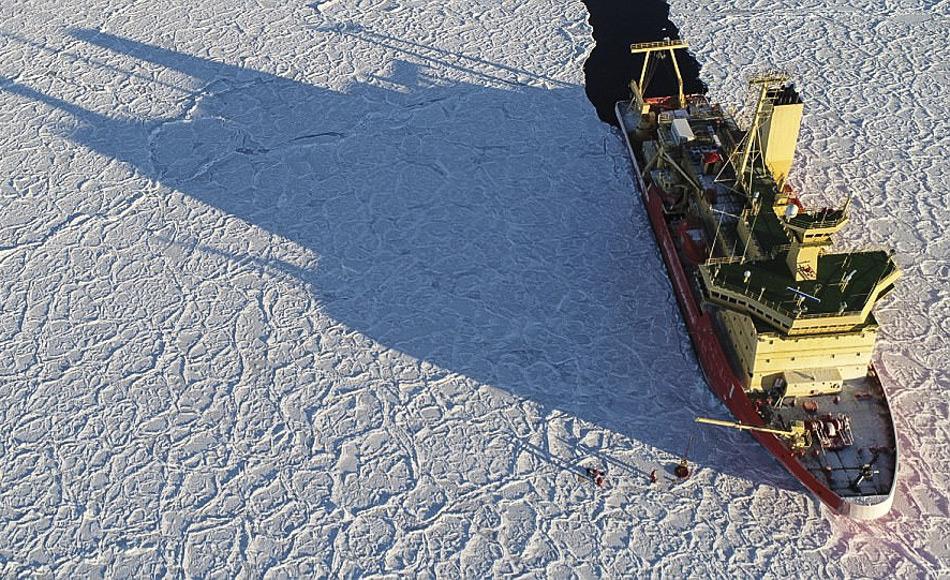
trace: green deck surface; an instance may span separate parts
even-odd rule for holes
[[[833,314],[839,312],[842,302],[846,302],[845,310],[850,312],[863,309],[879,280],[893,271],[896,265],[883,250],[848,254],[830,254],[819,257],[817,280],[796,282],[785,262],[787,253],[783,253],[773,259],[751,262],[718,265],[719,271],[715,279],[716,285],[758,298],[762,291],[762,301],[793,317],[796,310],[796,294],[787,288],[792,287],[817,298],[820,302],[806,298],[803,304],[807,309],[806,314]],[[852,270],[856,272],[842,293],[840,280]],[[743,282],[745,271],[751,272],[748,284]]]

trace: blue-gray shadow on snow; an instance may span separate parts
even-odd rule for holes
[[[426,85],[423,66],[409,61],[394,62],[391,75],[338,92],[269,74],[188,55],[93,30],[73,30],[76,39],[193,77],[205,87],[192,92],[190,117],[139,120],[99,114],[8,80],[0,88],[73,115],[80,126],[65,137],[102,155],[128,163],[140,174],[315,252],[320,262],[312,271],[270,260],[263,264],[305,281],[334,320],[394,349],[646,443],[675,455],[683,453],[697,409],[709,413],[710,401],[689,351],[685,352],[664,270],[651,249],[647,273],[630,257],[652,241],[632,196],[615,204],[603,203],[599,192],[558,186],[586,165],[565,167],[557,150],[575,145],[567,133],[561,142],[531,138],[539,109],[551,115],[574,114],[582,87],[500,89],[463,83]],[[740,444],[745,455],[712,467],[782,487],[791,483],[768,456]],[[529,73],[500,67],[500,75]],[[723,442],[737,441],[736,435],[724,434]]]

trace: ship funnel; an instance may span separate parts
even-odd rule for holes
[[[788,175],[792,164],[799,134],[803,109],[803,103],[793,84],[786,84],[780,88],[769,91],[768,98],[772,110],[768,118],[759,128],[759,139],[765,163],[777,183],[782,184]]]

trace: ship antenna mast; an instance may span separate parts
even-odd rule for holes
[[[768,94],[772,88],[788,80],[788,75],[780,72],[770,72],[753,76],[749,81],[750,86],[759,88],[759,92],[755,111],[749,128],[744,140],[745,141],[737,177],[741,187],[747,193],[752,184],[751,174],[746,185],[746,171],[755,145],[759,145],[759,151],[761,155],[761,146],[758,142],[759,138],[758,131],[763,122],[772,115],[771,101]]]
[[[661,41],[631,44],[630,48],[631,54],[645,54],[638,82],[635,86],[631,80],[631,89],[635,88],[636,100],[640,101],[642,107],[647,81],[647,70],[652,52],[668,51],[673,65],[678,84],[678,100],[680,108],[686,108],[686,101],[684,93],[684,84],[675,53],[676,49],[685,49],[689,46],[685,41],[667,38]]]

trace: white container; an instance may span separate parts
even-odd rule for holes
[[[675,118],[671,124],[671,130],[674,137],[681,144],[694,140],[695,136],[688,122],[688,120],[679,118]]]

